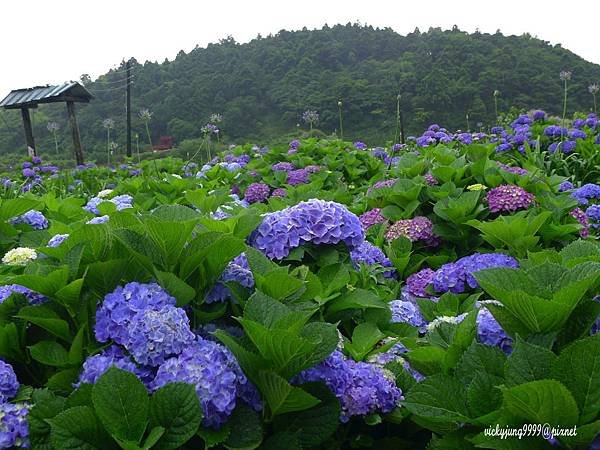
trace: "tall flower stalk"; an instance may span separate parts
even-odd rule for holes
[[[394,143],[398,143],[398,138],[400,127],[400,106],[401,96],[399,93],[396,98],[396,122],[394,139]]]
[[[564,70],[559,73],[560,78],[564,83],[564,93],[563,112],[561,126],[562,130],[561,131],[561,141],[565,140],[564,139],[564,132],[566,116],[567,109],[568,87],[568,80],[569,82],[573,73],[569,71]]]
[[[319,117],[319,113],[315,110],[306,110],[302,115],[302,117],[303,121],[309,125],[311,131],[313,130],[313,126],[317,123],[318,123]]]
[[[596,96],[600,90],[600,85],[595,83],[588,86],[588,91],[592,94],[593,100],[593,109],[595,114],[597,114],[597,105]]]
[[[57,137],[57,133],[60,128],[60,125],[56,122],[48,122],[47,127],[48,131],[52,134],[54,139],[55,145],[56,154],[58,155],[59,153],[58,141]]]
[[[142,108],[138,114],[140,119],[141,119],[145,126],[148,141],[152,149],[153,145],[152,140],[149,128],[149,124],[152,116],[152,113],[146,108]]]

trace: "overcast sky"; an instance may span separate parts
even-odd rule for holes
[[[498,28],[505,34],[520,34],[527,32],[553,44],[558,43],[589,61],[600,64],[600,47],[597,34],[600,21],[600,0],[580,0],[568,3],[551,0],[541,2],[529,0],[474,1],[460,0],[347,0],[343,1],[311,0],[294,1],[246,0],[219,0],[210,2],[199,0],[105,0],[101,1],[79,0],[0,0],[0,100],[12,89],[42,84],[53,84],[77,78],[83,73],[89,73],[94,78],[119,64],[122,59],[132,56],[139,61],[173,59],[180,50],[187,51],[231,35],[239,42],[246,42],[260,34],[265,36],[283,29],[320,28],[326,23],[330,25],[357,21],[374,26],[389,27],[402,34],[413,31],[416,26],[425,32],[430,26],[448,29],[455,24],[465,31],[495,32]]]

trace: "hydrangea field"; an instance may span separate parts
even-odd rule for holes
[[[372,148],[365,143],[311,138],[295,140],[284,146],[233,145],[208,161],[166,158],[110,167],[57,168],[35,156],[2,177],[0,216],[0,448],[73,449],[303,449],[307,448],[442,449],[600,448],[600,290],[600,121],[592,113],[561,123],[536,110],[485,132],[450,132],[437,125],[401,144]],[[497,437],[486,429],[529,429],[526,435]]]

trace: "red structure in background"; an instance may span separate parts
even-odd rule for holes
[[[171,149],[173,146],[173,140],[172,136],[161,136],[158,144],[153,146],[153,150],[164,150]]]

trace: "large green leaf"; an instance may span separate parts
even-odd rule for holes
[[[202,411],[198,397],[193,385],[181,383],[171,383],[158,389],[151,397],[149,417],[150,421],[150,427],[164,427],[164,433],[153,448],[162,449],[175,449],[181,446],[196,434],[202,418]]]
[[[283,378],[272,372],[262,371],[258,373],[257,384],[260,391],[269,407],[270,411],[273,416],[292,412],[305,410],[319,404],[320,400],[299,387],[292,386]]]
[[[539,380],[550,377],[550,372],[553,364],[556,359],[556,355],[549,350],[544,348],[527,342],[518,338],[513,351],[506,361],[504,368],[507,386],[514,386],[531,381]]]
[[[469,422],[469,413],[467,403],[467,395],[465,386],[460,380],[446,375],[438,374],[429,377],[413,386],[406,395],[403,404],[407,408],[414,414],[424,417],[432,421],[439,422]]]
[[[96,449],[101,450],[113,448],[115,447],[114,443],[106,433],[96,417],[93,409],[87,406],[77,406],[67,410],[48,420],[51,425],[51,440],[53,448],[59,450],[91,450]]]
[[[123,441],[140,442],[146,428],[148,417],[149,400],[146,388],[134,374],[114,367],[112,367],[99,378],[93,388],[92,398],[96,414],[108,432],[114,437]]]

